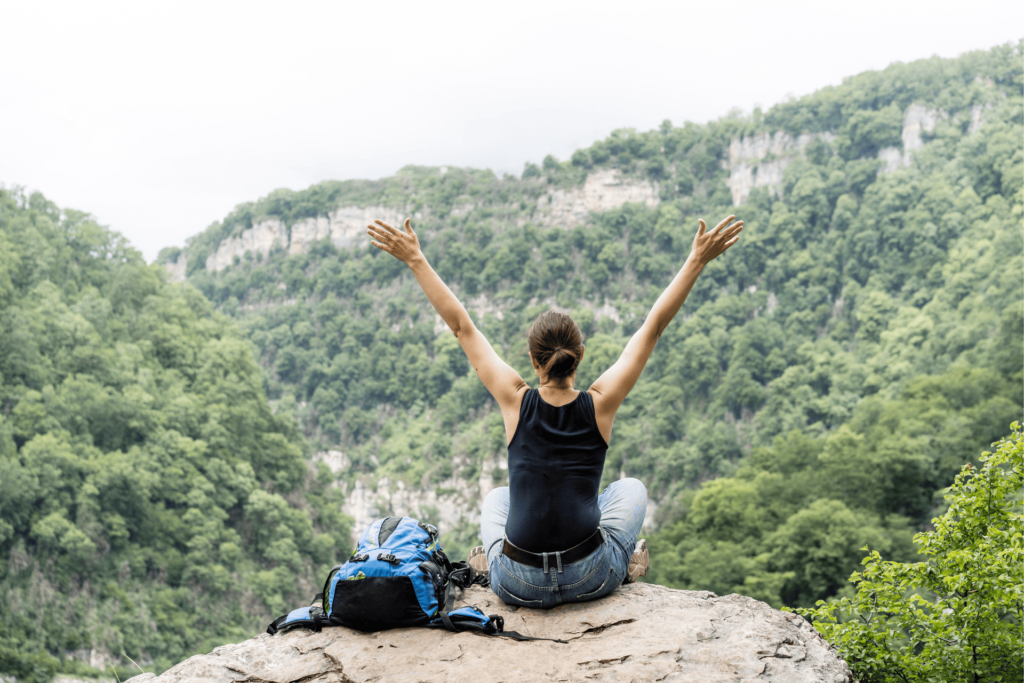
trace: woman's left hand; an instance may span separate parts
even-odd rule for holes
[[[706,231],[706,225],[703,219],[699,219],[699,229],[694,239],[691,254],[703,266],[721,254],[737,242],[744,225],[743,221],[730,222],[736,218],[733,214],[723,220],[710,232]]]
[[[367,234],[372,238],[371,243],[376,247],[394,256],[408,265],[419,259],[423,258],[417,235],[412,228],[410,219],[406,219],[404,225],[404,232],[380,220],[375,220],[374,224],[368,225]]]

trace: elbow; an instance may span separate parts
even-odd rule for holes
[[[475,331],[475,327],[471,319],[467,316],[463,318],[456,319],[450,326],[455,337],[461,341],[468,335]]]

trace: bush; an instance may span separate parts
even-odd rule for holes
[[[814,621],[816,627],[841,653],[862,683],[936,681],[1020,681],[1024,675],[1022,622],[1024,599],[1024,516],[1021,512],[1021,495],[1024,484],[1024,439],[1019,422],[1012,425],[1013,434],[999,443],[995,454],[983,453],[981,470],[966,464],[949,490],[950,508],[942,517],[933,520],[934,529],[914,537],[927,561],[904,564],[882,560],[876,549],[863,560],[864,570],[850,577],[857,589],[855,596],[832,602],[819,601],[816,608],[796,610]]]

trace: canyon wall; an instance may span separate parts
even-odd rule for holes
[[[773,134],[767,132],[744,138],[733,138],[730,143],[728,166],[730,174],[727,184],[731,191],[734,205],[739,205],[745,202],[751,190],[757,187],[767,187],[776,194],[780,191],[784,169],[796,158],[802,155],[807,145],[817,137],[821,137],[828,143],[836,137],[831,133],[791,135],[782,131],[778,131]]]
[[[328,238],[338,248],[367,243],[364,239],[365,226],[377,218],[398,227],[410,215],[406,210],[381,206],[340,206],[327,215],[304,219],[293,224],[290,229],[279,218],[271,217],[256,220],[252,227],[221,241],[214,253],[207,257],[205,264],[207,272],[218,272],[246,258],[267,258],[275,249],[288,254],[304,253],[317,242]],[[616,169],[596,169],[588,175],[583,185],[572,189],[555,189],[541,196],[530,219],[540,225],[572,228],[586,223],[591,212],[601,212],[617,208],[626,203],[637,202],[653,208],[659,204],[658,183],[625,177]],[[186,276],[187,257],[184,252],[173,261],[164,262],[172,282],[183,282]],[[464,215],[476,207],[471,202],[451,208],[450,215],[457,216]]]
[[[582,187],[552,190],[538,200],[534,221],[545,226],[558,226],[570,228],[586,223],[591,212],[602,212],[618,208],[627,203],[641,203],[652,209],[659,204],[659,185],[650,181],[624,177],[617,169],[596,169],[588,175]]]
[[[733,203],[739,205],[748,199],[751,190],[757,187],[766,187],[775,194],[780,194],[784,169],[795,159],[803,155],[807,145],[818,136],[829,143],[836,138],[831,132],[792,135],[782,131],[772,133],[762,133],[748,137],[731,139],[727,168],[731,171],[727,182],[732,194]],[[880,173],[889,173],[912,164],[914,152],[924,146],[923,134],[933,133],[936,123],[948,116],[944,111],[915,103],[909,106],[905,112],[901,137],[902,147],[886,147],[877,151],[878,159],[883,162]],[[974,133],[984,123],[983,114],[986,107],[977,103],[971,108],[968,133]]]

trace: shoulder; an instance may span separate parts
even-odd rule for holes
[[[525,381],[521,380],[512,390],[510,408],[519,411],[530,402],[531,396],[535,393]]]

